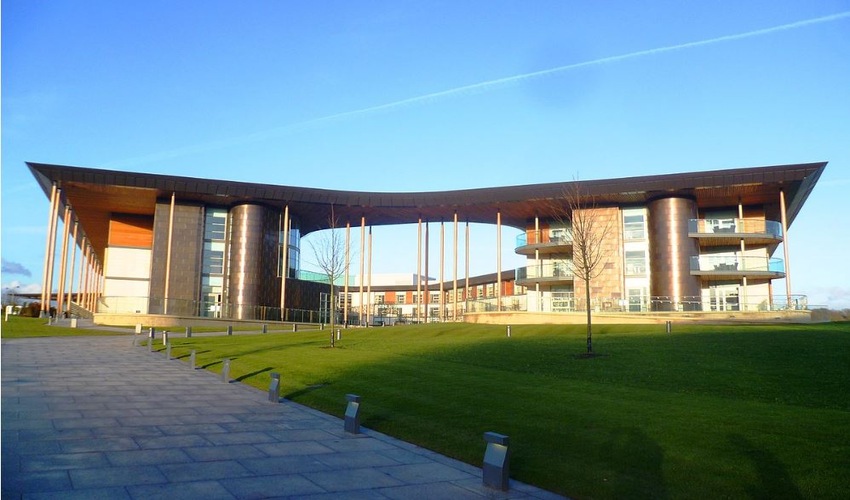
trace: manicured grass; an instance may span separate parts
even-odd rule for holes
[[[66,336],[101,336],[122,335],[118,332],[79,328],[73,328],[57,326],[48,326],[46,318],[31,318],[16,316],[9,316],[8,321],[5,321],[5,314],[0,321],[0,335],[4,338],[26,338],[43,337]]]
[[[593,342],[600,356],[583,360],[584,326],[514,326],[508,339],[504,327],[473,325],[427,325],[347,330],[337,348],[328,348],[330,331],[173,340],[173,354],[186,357],[195,348],[199,365],[219,372],[222,358],[231,358],[231,376],[265,391],[273,371],[280,372],[284,397],[342,416],[347,392],[362,395],[362,424],[479,466],[482,462],[485,431],[497,431],[511,437],[512,477],[576,498],[697,497],[842,497],[850,486],[850,323],[815,325],[727,326],[674,326],[674,334],[664,335],[662,326],[596,326]]]

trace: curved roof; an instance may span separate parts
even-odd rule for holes
[[[341,224],[348,220],[356,226],[364,216],[368,225],[386,225],[415,223],[419,220],[450,221],[456,212],[460,221],[495,224],[497,211],[501,214],[502,224],[522,229],[536,216],[544,216],[551,211],[552,202],[561,199],[574,182],[565,182],[432,192],[362,192],[273,185],[99,169],[27,162],[28,167],[49,198],[53,183],[62,188],[62,203],[71,206],[98,254],[105,248],[110,213],[153,215],[156,201],[170,199],[172,193],[182,202],[191,201],[226,207],[248,202],[282,208],[287,205],[300,221],[302,234],[329,227],[331,208]],[[737,205],[740,198],[744,204],[765,205],[768,219],[779,220],[779,190],[785,190],[790,225],[826,166],[826,162],[810,163],[597,180],[579,181],[581,192],[593,197],[597,205],[638,205],[654,198],[673,195],[690,196],[702,207]]]

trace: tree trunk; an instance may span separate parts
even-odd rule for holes
[[[591,312],[591,301],[590,284],[588,279],[585,279],[585,292],[586,304],[587,326],[587,353],[592,355],[592,335]]]

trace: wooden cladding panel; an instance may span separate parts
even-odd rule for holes
[[[151,248],[153,239],[153,217],[149,216],[122,214],[113,214],[110,221],[109,228],[109,246],[120,246],[140,248]]]

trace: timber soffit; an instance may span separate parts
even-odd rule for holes
[[[359,192],[261,184],[142,173],[125,172],[27,162],[28,166],[49,198],[52,182],[99,185],[155,190],[157,197],[166,198],[176,191],[178,198],[212,204],[231,205],[244,202],[256,202],[281,207],[286,204],[302,209],[307,215],[301,214],[304,233],[326,227],[331,205],[339,217],[348,219],[355,223],[363,214],[371,225],[414,223],[420,217],[429,221],[451,220],[455,211],[463,221],[494,223],[496,210],[502,211],[502,224],[523,228],[529,219],[552,201],[563,197],[564,191],[572,182],[482,188],[435,192]],[[735,186],[762,186],[761,190],[772,194],[783,186],[788,189],[789,221],[794,218],[824,169],[827,162],[744,168],[714,171],[681,173],[602,180],[578,181],[586,193],[595,197],[598,204],[619,204],[640,203],[659,196],[692,195],[699,190],[723,189]],[[110,211],[121,211],[119,206]]]

